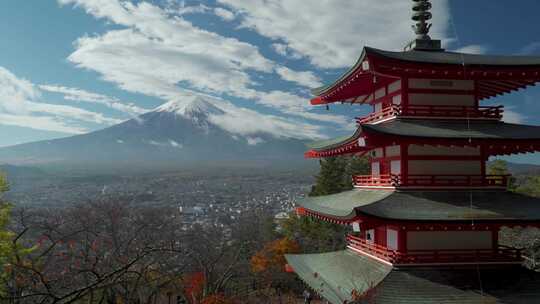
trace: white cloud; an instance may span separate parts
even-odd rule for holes
[[[80,122],[88,122],[98,124],[113,124],[121,122],[121,120],[107,117],[102,114],[75,107],[64,105],[45,103],[40,101],[41,93],[38,87],[27,80],[19,78],[5,68],[0,67],[0,116],[1,114],[0,124],[13,125],[43,130],[70,133],[81,133],[87,129],[80,125]]]
[[[455,52],[473,54],[484,54],[488,51],[488,47],[481,45],[466,45],[468,46],[464,46],[455,50]]]
[[[56,117],[44,116],[27,115],[21,114],[16,114],[0,113],[0,124],[14,126],[36,129],[37,130],[41,130],[65,133],[72,134],[81,134],[89,131],[83,127],[70,125],[60,119]]]
[[[367,45],[380,48],[395,50],[402,49],[406,43],[414,38],[414,34],[411,29],[411,2],[406,0],[401,1],[391,0],[355,0],[316,1],[316,6],[312,1],[298,0],[276,0],[272,1],[260,0],[218,0],[218,2],[234,10],[243,18],[241,22],[242,26],[252,29],[265,36],[280,42],[292,50],[304,56],[308,57],[312,64],[324,68],[337,68],[350,67],[359,56],[363,46]],[[446,38],[449,18],[448,0],[437,0],[432,11],[434,16],[431,36],[435,38]]]
[[[86,91],[78,88],[71,88],[63,86],[53,85],[40,85],[39,88],[44,91],[55,93],[63,94],[65,100],[80,101],[98,104],[103,105],[116,110],[133,116],[142,114],[148,111],[148,109],[141,108],[137,106],[132,103],[125,103],[114,97],[104,95]]]
[[[315,76],[313,72],[307,71],[294,71],[284,66],[276,67],[276,72],[282,79],[293,82],[306,87],[314,88],[319,87],[323,85],[319,77]]]
[[[71,3],[83,8],[97,18],[103,18],[123,27],[109,31],[101,35],[80,37],[75,44],[75,51],[67,58],[79,67],[99,72],[105,80],[116,84],[125,90],[157,97],[167,101],[177,99],[187,93],[201,93],[215,95],[227,94],[233,96],[253,100],[260,104],[280,111],[285,114],[322,121],[328,121],[336,124],[345,120],[309,112],[307,99],[291,93],[280,91],[265,92],[255,89],[258,85],[252,77],[251,72],[268,73],[277,72],[283,79],[310,86],[317,85],[321,82],[310,72],[300,72],[282,68],[262,55],[256,46],[233,38],[228,38],[199,28],[177,15],[171,16],[170,12],[146,2],[131,3],[127,1],[101,0],[60,0],[61,5]],[[290,123],[297,120],[282,118],[273,126],[285,132],[286,136],[291,135],[283,122]],[[295,130],[309,126],[307,133],[317,128],[305,123],[296,125]],[[276,120],[278,116],[267,115],[265,120]],[[256,111],[248,110],[252,112],[236,112],[249,115]]]
[[[518,54],[523,55],[529,55],[537,53],[540,51],[540,42],[536,41],[537,42],[532,42],[521,49]]]
[[[258,137],[248,137],[246,138],[248,145],[254,146],[265,142],[262,138]]]
[[[235,17],[234,13],[228,10],[223,8],[217,7],[218,8],[214,8],[214,14],[226,21],[231,21],[235,19]]]
[[[286,44],[278,43],[272,43],[272,48],[279,54],[285,57],[292,59],[301,59],[302,55],[299,53],[289,48]]]
[[[258,133],[269,133],[276,137],[297,138],[301,138],[308,139],[325,137],[322,133],[321,127],[287,118],[273,115],[264,115],[256,111],[245,108],[238,107],[226,101],[220,101],[219,107],[227,113],[223,115],[210,115],[210,121],[215,124],[218,125],[231,133],[246,136],[255,135]]]
[[[525,122],[527,118],[523,115],[513,110],[513,107],[505,107],[503,117],[503,121],[509,123],[521,124]]]

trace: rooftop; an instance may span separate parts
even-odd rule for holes
[[[314,290],[333,304],[340,304],[353,299],[353,294],[363,296],[374,303],[399,303],[452,304],[519,303],[523,304],[536,303],[540,300],[540,276],[536,273],[531,272],[519,267],[477,268],[460,267],[454,268],[412,267],[395,268],[370,258],[347,250],[321,254],[293,255],[286,255],[286,259],[294,271]]]
[[[351,221],[360,215],[369,216],[386,219],[399,220],[444,221],[463,221],[472,219],[482,221],[529,221],[540,220],[540,199],[504,191],[483,191],[479,190],[467,191],[400,191],[356,189],[337,194],[317,197],[309,197],[296,200],[298,206],[316,214],[333,218],[342,221]]]

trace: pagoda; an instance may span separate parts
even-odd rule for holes
[[[313,90],[312,105],[326,105],[337,102],[372,106],[372,113],[357,120],[358,128],[352,136],[316,144],[304,155],[308,158],[323,158],[344,155],[366,155],[370,159],[371,175],[353,177],[354,190],[326,196],[302,198],[296,201],[298,214],[352,227],[345,250],[320,254],[287,255],[288,269],[294,272],[315,291],[331,303],[540,303],[540,277],[522,266],[522,250],[502,246],[499,241],[499,233],[502,227],[540,226],[540,200],[508,191],[509,175],[488,175],[486,165],[488,157],[540,151],[540,127],[503,122],[504,106],[484,106],[482,101],[534,85],[540,80],[540,57],[474,55],[446,51],[441,48],[441,42],[428,37],[431,3],[427,0],[413,0],[413,17],[416,37],[401,53],[366,47],[355,65],[332,84]]]

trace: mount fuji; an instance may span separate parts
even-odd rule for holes
[[[245,135],[228,131],[215,122],[214,118],[229,114],[209,98],[197,96],[181,102],[171,101],[151,111],[116,125],[90,133],[63,138],[29,143],[8,147],[0,148],[0,163],[19,164],[44,164],[91,165],[100,164],[104,165],[149,166],[180,166],[198,163],[221,163],[226,162],[239,164],[253,162],[272,164],[282,162],[303,162],[303,153],[306,149],[304,140],[288,137],[280,137],[268,132],[256,132]]]

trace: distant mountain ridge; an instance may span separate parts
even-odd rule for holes
[[[286,161],[302,162],[306,143],[302,140],[291,138],[279,138],[270,133],[262,132],[255,133],[248,136],[232,133],[213,123],[210,118],[214,115],[227,115],[227,113],[214,104],[211,100],[203,97],[194,97],[187,102],[168,102],[152,111],[135,118],[104,129],[86,134],[64,138],[23,144],[10,147],[0,148],[0,163],[21,164],[65,163],[106,163],[135,165],[140,164],[152,165],[161,163],[184,164],[193,162],[216,161],[248,162],[255,161],[275,162]]]

